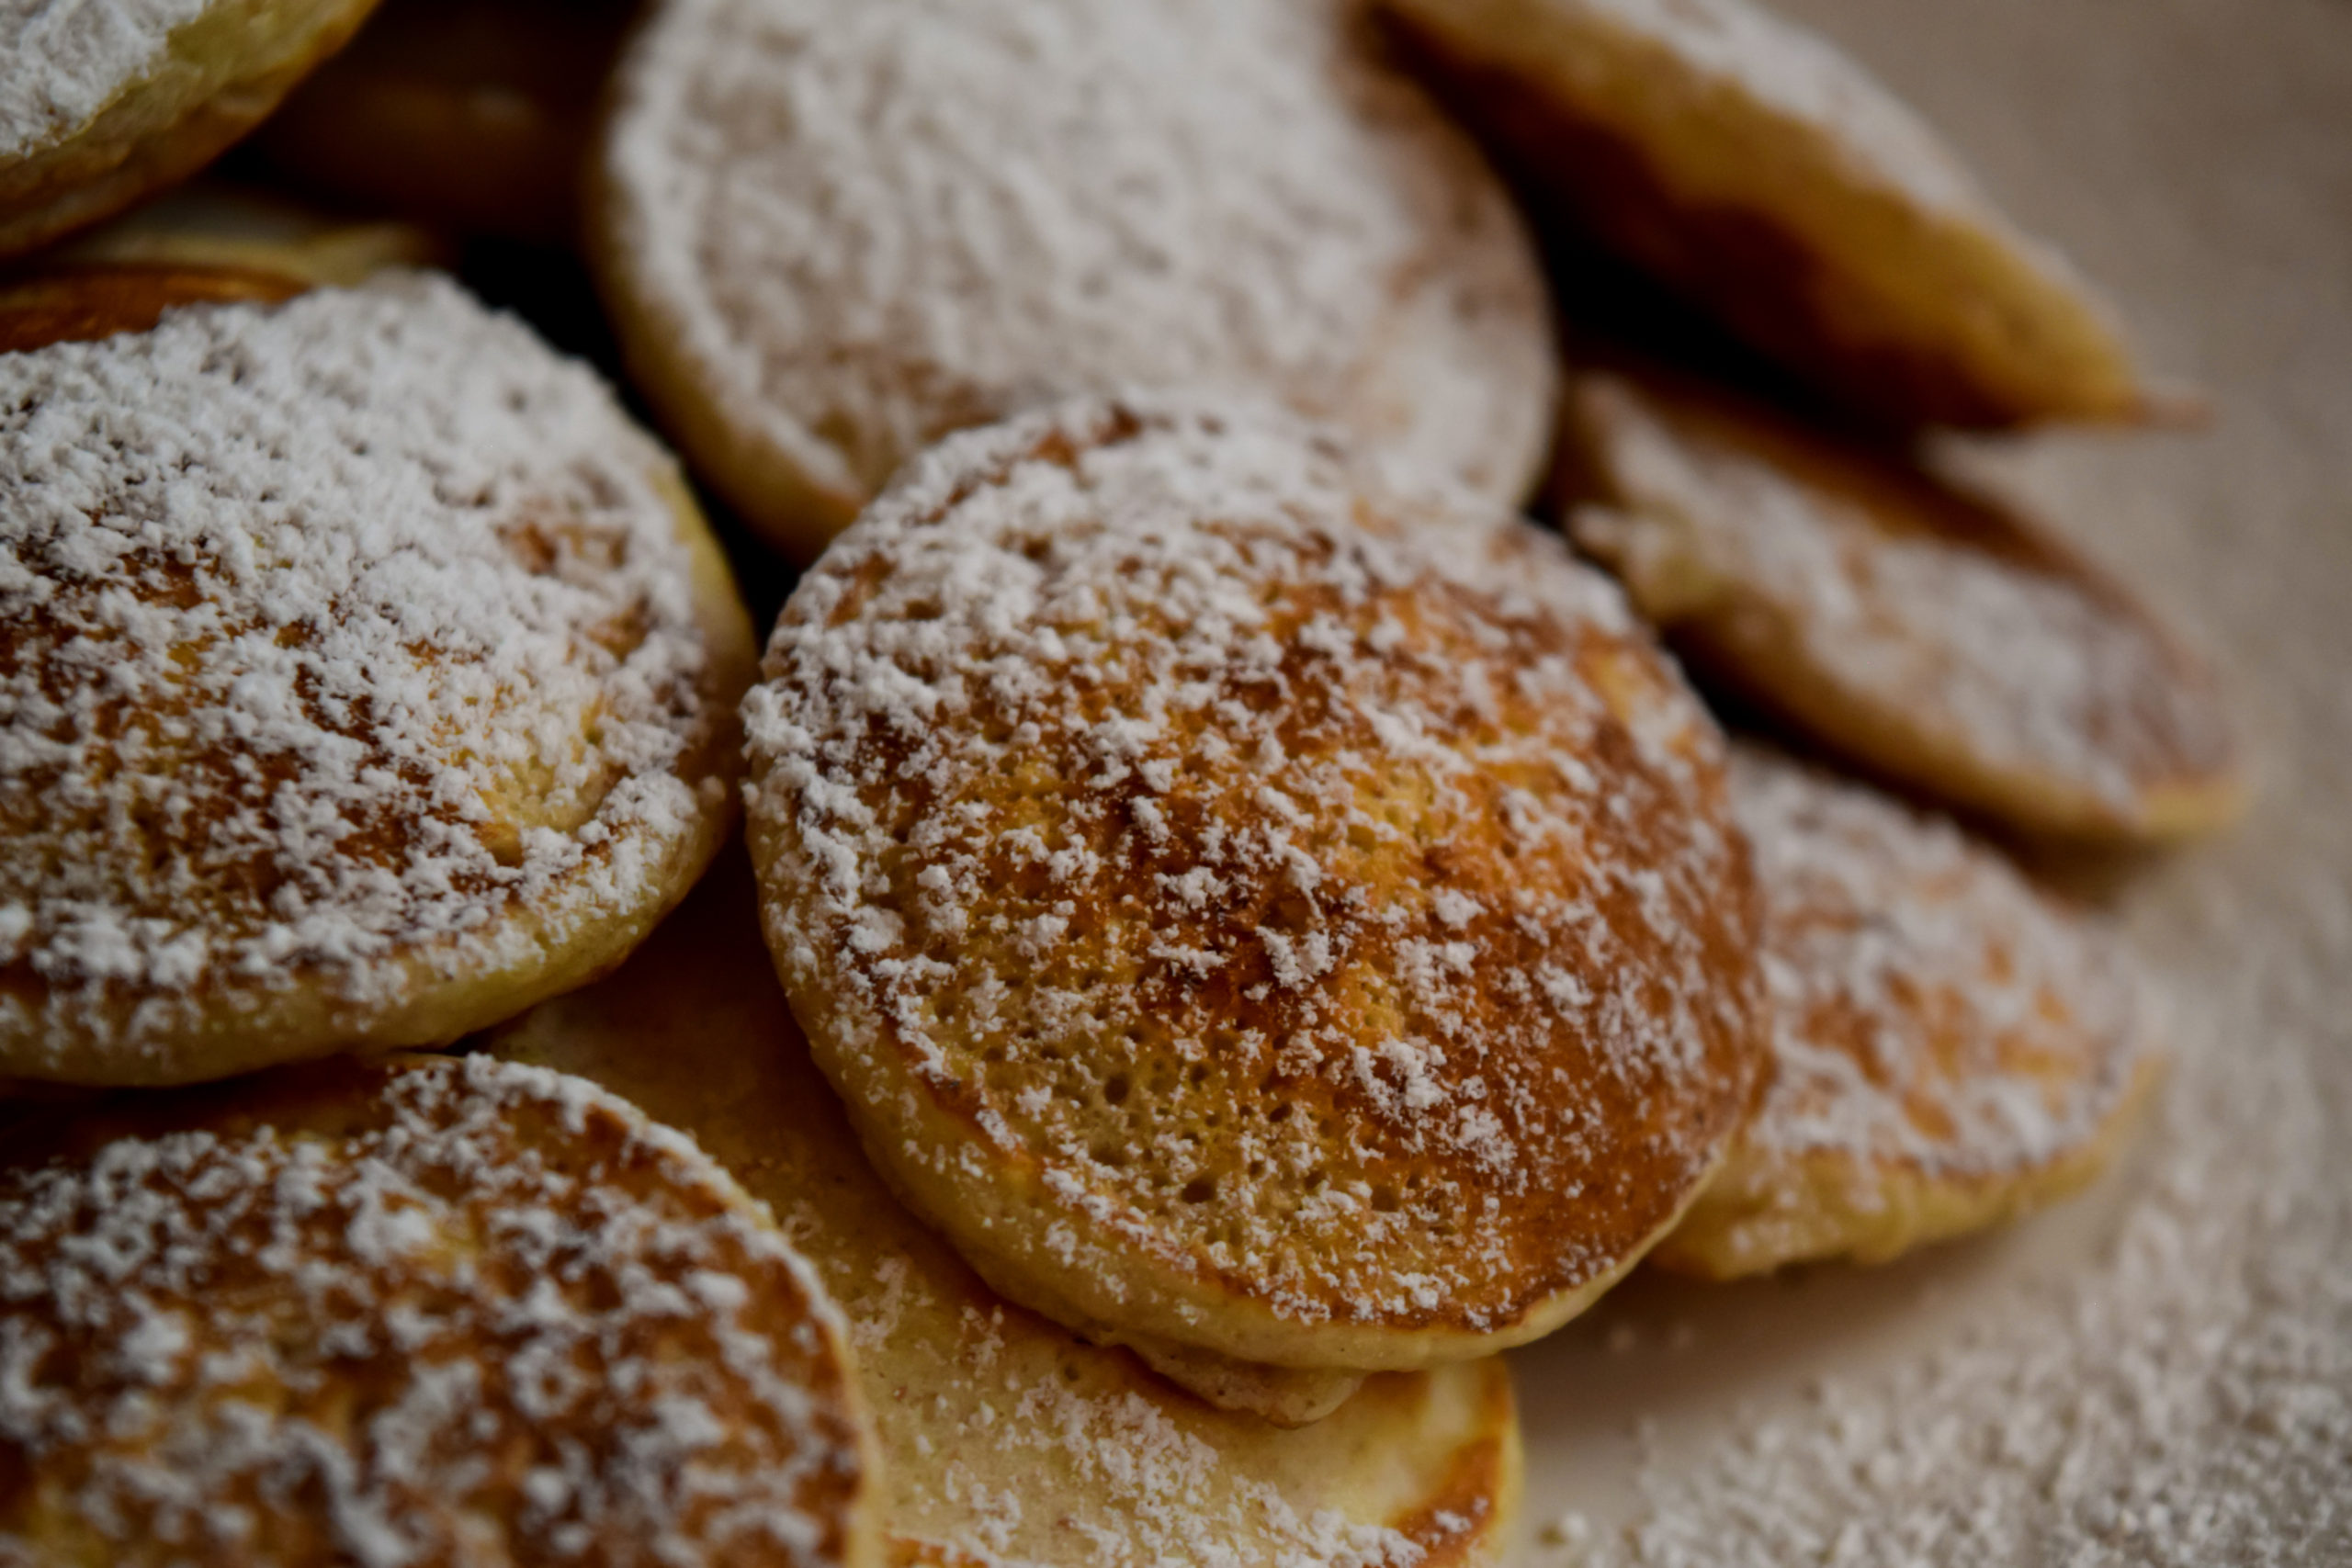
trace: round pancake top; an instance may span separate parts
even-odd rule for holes
[[[0,0],[0,161],[61,141],[91,120],[129,85],[145,77],[162,61],[174,30],[211,10],[215,0],[112,0],[107,4],[57,4],[52,0]]]
[[[1555,540],[1446,495],[1402,496],[1352,466],[1339,445],[1273,416],[1135,400],[1082,401],[948,441],[917,462],[803,581],[780,621],[746,712],[753,827],[780,964],[831,1077],[885,1133],[876,1151],[952,1180],[977,1171],[1034,1170],[1069,1287],[1139,1267],[1289,1323],[1496,1333],[1634,1257],[1710,1168],[1744,1106],[1756,1063],[1749,873],[1724,798],[1718,734],[1601,579],[1572,562]],[[886,1085],[899,1077],[957,1122],[963,1147],[921,1146]]]
[[[1957,745],[1977,765],[2061,784],[2122,822],[2138,818],[2149,792],[2234,777],[2238,746],[2216,681],[2138,603],[2027,519],[1880,455],[1817,435],[1729,398],[1595,373],[1572,389],[1573,423],[1609,502],[1631,515],[1577,517],[1577,539],[1615,565],[1644,608],[1668,623],[1718,608],[1718,600],[1763,602],[1813,673],[1871,712]],[[1687,603],[1654,599],[1645,578],[1701,583]]]
[[[1763,1102],[1743,1135],[1747,1151],[1767,1157],[1835,1156],[1861,1168],[1904,1166],[1933,1179],[2027,1173],[2088,1145],[2125,1099],[2147,1044],[2136,975],[2115,934],[2034,889],[2014,867],[1949,823],[1750,745],[1733,752],[1732,798],[1753,849],[1764,917],[1764,970],[1773,1061]]]
[[[123,1058],[293,987],[316,987],[360,1010],[393,1006],[416,977],[399,960],[430,949],[455,965],[494,964],[645,897],[711,804],[679,770],[729,723],[698,684],[712,661],[665,455],[633,427],[594,376],[441,280],[410,276],[356,291],[321,290],[276,309],[239,306],[175,311],[153,331],[0,356],[0,1018],[21,1038],[8,1069],[40,1075],[40,1055],[68,1037]]]
[[[236,1561],[390,1568],[415,1562],[818,1564],[850,1561],[874,1483],[838,1317],[761,1208],[690,1144],[583,1079],[485,1059],[420,1064],[298,1070],[126,1112],[130,1130],[68,1134],[64,1152],[26,1158],[0,1178],[0,1337],[11,1374],[0,1414],[0,1555],[133,1563]]]
[[[1501,184],[1416,86],[1381,62],[1336,0],[1170,0],[1134,6],[1067,0],[873,0],[848,9],[813,0],[665,0],[625,58],[605,166],[631,305],[652,312],[714,401],[852,509],[933,438],[1066,394],[1141,386],[1208,388],[1272,399],[1385,441],[1515,502],[1547,431],[1553,375],[1544,286]]]

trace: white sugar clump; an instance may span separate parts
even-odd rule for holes
[[[0,1191],[0,1445],[76,1528],[72,1540],[191,1562],[331,1558],[375,1568],[477,1559],[692,1562],[717,1558],[811,1563],[859,1464],[841,1399],[837,1319],[807,1269],[747,1198],[688,1144],[583,1080],[479,1058],[359,1077],[367,1099],[325,1110],[332,1133],[296,1120],[115,1138],[86,1156],[10,1172]],[[0,1534],[0,1557],[56,1549],[55,1539]]]
[[[0,1002],[0,1021],[38,1055],[57,1036],[134,1056],[221,1010],[258,1010],[305,986],[364,1014],[400,1003],[416,954],[447,969],[514,964],[613,911],[639,908],[710,807],[677,769],[716,722],[697,684],[711,661],[680,522],[661,487],[672,468],[594,377],[444,281],[416,276],[354,291],[322,290],[284,306],[181,310],[150,332],[0,356],[0,964],[23,977]]]
[[[151,73],[163,62],[172,32],[211,9],[210,0],[0,0],[0,159],[20,157],[54,143],[85,125],[130,86]]]

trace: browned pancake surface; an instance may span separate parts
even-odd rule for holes
[[[1389,501],[1333,448],[1283,423],[1146,404],[1084,402],[939,447],[805,579],[780,624],[747,716],[770,936],[796,1005],[886,1172],[1009,1292],[1059,1314],[1293,1365],[1405,1365],[1546,1328],[1637,1256],[1712,1167],[1751,1081],[1751,913],[1744,852],[1727,828],[1716,733],[1608,589],[1540,535],[1438,502]]]

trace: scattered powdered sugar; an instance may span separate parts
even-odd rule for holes
[[[1877,730],[1920,737],[1959,756],[1969,772],[2077,794],[2130,821],[2151,788],[2226,773],[2235,745],[2211,682],[2137,607],[2053,558],[2036,561],[2003,546],[2025,537],[2021,521],[2000,519],[2012,537],[1983,543],[1939,532],[1934,507],[1922,500],[1911,516],[1884,520],[1868,505],[1783,467],[1760,447],[1707,432],[1616,378],[1589,377],[1577,394],[1589,436],[1624,513],[1586,508],[1570,520],[1579,544],[1610,560],[1645,607],[1668,621],[1760,620],[1791,643],[1807,680],[1824,683]],[[1844,750],[1870,754],[1873,735],[1868,729],[1826,738]],[[1784,708],[1803,694],[1766,689],[1758,694]]]
[[[1514,503],[1545,445],[1553,375],[1543,283],[1506,195],[1466,141],[1355,34],[1344,0],[665,0],[625,61],[606,165],[614,197],[611,243],[628,301],[689,367],[711,409],[834,496],[860,502],[934,437],[1062,395],[1141,385],[1244,392],[1340,422]]]
[[[1733,752],[1735,813],[1752,847],[1764,913],[1764,973],[1775,1065],[1765,1100],[1741,1138],[1758,1160],[1827,1153],[1851,1159],[1861,1180],[1878,1165],[1899,1165],[1933,1179],[2030,1172],[2087,1145],[2123,1100],[2147,1041],[2138,976],[2122,945],[2087,914],[2062,910],[1989,849],[1969,842],[1953,825],[1751,746]]]
[[[746,713],[752,825],[779,961],[844,1091],[891,1127],[879,1150],[948,1182],[978,1169],[974,1149],[907,1142],[893,1075],[959,1107],[994,1159],[1042,1160],[1049,1266],[1073,1291],[1102,1292],[1138,1258],[1259,1297],[1288,1319],[1510,1329],[1536,1306],[1632,1257],[1713,1163],[1754,1071],[1752,905],[1722,787],[1720,739],[1608,586],[1544,536],[1455,501],[1384,491],[1328,439],[1271,414],[1135,399],[1077,403],[950,441],[922,458],[803,581],[779,624]]]
[[[164,58],[172,32],[212,9],[209,0],[108,0],[99,3],[51,0],[0,0],[0,160],[22,157],[54,144],[88,123],[127,87],[149,75]]]
[[[842,1559],[845,1509],[868,1482],[839,1354],[840,1325],[811,1276],[755,1205],[690,1145],[583,1080],[481,1058],[391,1069],[341,1067],[294,1090],[261,1087],[188,1129],[116,1136],[85,1156],[17,1168],[0,1181],[0,1453],[73,1523],[63,1541],[33,1521],[31,1537],[0,1538],[0,1557],[17,1562],[82,1546],[120,1562],[337,1561],[375,1568],[448,1562],[833,1562]]]
[[[2295,861],[2269,859],[2266,891],[2252,897],[2215,874],[2188,876],[2165,901],[2180,914],[2157,934],[2179,977],[2170,1022],[2181,1048],[2163,1112],[2118,1179],[2139,1184],[2110,1238],[2058,1271],[2000,1284],[1937,1347],[1891,1366],[1823,1379],[1802,1404],[1748,1415],[1696,1450],[1656,1455],[1644,1466],[1639,1518],[1575,1560],[1596,1568],[1718,1568],[1724,1564],[2064,1563],[2086,1568],[2203,1568],[2219,1562],[2279,1568],[2352,1562],[2352,1185],[2344,1179],[2341,1130],[2352,1108],[2341,984],[2352,935],[2340,833],[2332,847],[2300,842]]]
[[[411,999],[423,967],[474,974],[528,962],[580,928],[659,897],[672,862],[723,802],[680,773],[726,718],[707,691],[713,637],[663,482],[670,460],[631,426],[600,382],[444,281],[416,277],[286,304],[179,310],[152,332],[0,356],[0,809],[9,845],[0,859],[0,1028],[12,1070],[40,1072],[79,1051],[150,1063],[224,1011],[258,1018],[322,989],[353,1034]]]

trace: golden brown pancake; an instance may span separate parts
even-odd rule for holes
[[[2009,863],[1942,820],[1749,745],[1734,749],[1732,785],[1740,822],[1753,846],[1764,914],[1764,962],[1773,1060],[1761,1104],[1718,1176],[1653,1258],[1676,1269],[1727,1279],[1815,1258],[1879,1263],[1921,1244],[1993,1225],[2077,1190],[2105,1168],[2159,1075],[2138,976],[2114,932],[2033,888]]]
[[[509,1063],[413,1060],[293,1068],[225,1088],[124,1102],[119,1113],[14,1147],[0,1180],[0,1335],[12,1376],[0,1429],[0,1557],[15,1563],[141,1565],[668,1562],[773,1568],[878,1563],[876,1466],[841,1319],[764,1212],[691,1144],[585,1081]]]
[[[1282,402],[1515,506],[1539,477],[1557,381],[1544,285],[1509,196],[1469,142],[1365,38],[1350,0],[866,0],[848,13],[824,0],[658,0],[623,54],[589,215],[592,255],[634,377],[699,471],[769,540],[804,562],[853,519],[900,465],[941,435],[1073,393],[1198,387]]]
[[[0,354],[149,330],[173,307],[196,303],[277,302],[314,287],[359,284],[379,270],[445,261],[444,248],[433,236],[403,223],[341,221],[259,193],[199,181],[0,273]]]
[[[1748,871],[1722,793],[1720,735],[1611,588],[1549,537],[1453,492],[1411,494],[1383,482],[1337,442],[1273,414],[1136,399],[1080,400],[943,443],[912,467],[802,581],[780,620],[746,713],[751,838],[770,941],[796,1012],[884,1176],[1003,1293],[1091,1335],[1144,1335],[1272,1365],[1363,1370],[1431,1365],[1545,1334],[1607,1288],[1672,1222],[1717,1162],[1758,1068]]]
[[[0,1074],[87,1085],[183,1083],[336,1051],[435,1043],[503,1018],[616,962],[695,880],[732,819],[737,700],[752,671],[750,632],[723,561],[663,451],[629,423],[601,382],[444,280],[416,274],[357,290],[319,290],[276,308],[236,305],[177,310],[153,330],[0,357]]]
[[[1634,602],[1697,667],[1837,752],[1915,790],[2036,834],[2127,840],[2174,838],[2222,826],[2237,812],[2243,796],[2243,760],[2222,693],[2211,671],[2133,598],[2025,515],[1939,480],[1909,458],[1829,436],[1732,397],[1684,380],[1590,373],[1573,387],[1562,458],[1571,536],[1621,577]]]
[[[1046,1568],[1153,1568],[1170,1562],[1427,1568],[1500,1562],[1520,1501],[1519,1429],[1508,1376],[1499,1359],[1374,1377],[1326,1420],[1296,1431],[1214,1409],[1160,1380],[1125,1350],[1095,1346],[994,1294],[939,1237],[905,1212],[871,1169],[834,1094],[812,1064],[762,943],[752,877],[735,856],[724,854],[695,895],[610,978],[541,1006],[493,1041],[498,1055],[583,1074],[690,1134],[772,1208],[843,1311],[880,1441],[888,1557],[899,1564],[1031,1563]]]
[[[631,0],[389,0],[344,51],[296,90],[259,132],[254,144],[274,166],[321,195],[456,230],[569,243],[576,230],[576,198],[594,109],[626,26],[637,8]]]
[[[35,0],[10,0],[0,7],[0,258],[30,251],[58,236],[104,219],[201,169],[268,113],[297,81],[345,41],[365,17],[375,0],[118,0],[107,5],[47,5]]]
[[[2111,310],[2053,249],[2017,230],[1930,130],[1858,65],[1820,39],[1743,0],[1382,0],[1422,54],[1447,97],[1498,150],[1539,201],[1713,314],[1745,340],[1883,422],[2004,426],[2056,419],[2109,421],[2144,418],[2152,400]]]

